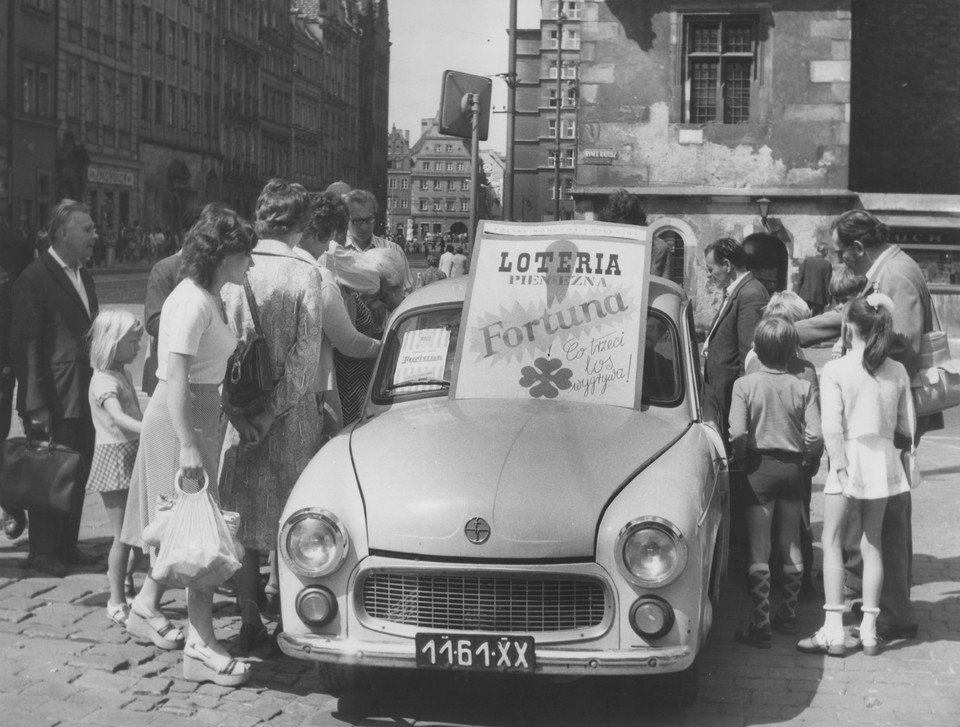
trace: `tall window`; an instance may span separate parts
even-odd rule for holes
[[[749,123],[750,118],[751,92],[756,64],[757,41],[756,20],[748,17],[737,16],[722,18],[688,18],[685,23],[684,121],[688,123],[721,122],[727,124]]]
[[[24,62],[22,66],[22,96],[21,111],[26,114],[45,116],[50,115],[51,105],[51,92],[50,71],[44,66],[29,62]]]
[[[67,114],[68,118],[78,119],[80,115],[80,76],[79,71],[75,68],[68,70],[67,79]]]

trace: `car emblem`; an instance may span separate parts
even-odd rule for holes
[[[464,530],[465,535],[469,541],[475,544],[483,544],[489,539],[491,532],[490,525],[482,518],[476,517],[470,519],[466,524]]]

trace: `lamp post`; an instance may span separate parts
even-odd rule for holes
[[[562,57],[563,53],[563,27],[566,17],[562,10],[562,1],[558,4],[557,21],[557,69],[556,108],[556,144],[554,174],[554,218],[559,222],[561,213],[561,183],[560,179],[562,111],[563,75]]]
[[[760,215],[762,225],[766,230],[768,227],[768,216],[771,200],[764,196],[757,200],[758,211]]]
[[[502,216],[504,220],[512,220],[514,212],[514,199],[515,139],[516,113],[517,61],[516,57],[517,47],[517,0],[510,0],[509,19],[509,33],[510,39],[508,63],[508,70],[505,78],[508,86],[507,113],[507,138],[506,142],[507,152],[506,167],[504,176],[503,199],[504,203]]]

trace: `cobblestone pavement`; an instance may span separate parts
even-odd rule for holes
[[[929,434],[920,448],[926,480],[914,497],[915,555],[915,599],[921,628],[917,639],[890,643],[878,658],[855,653],[842,660],[797,654],[793,639],[776,635],[772,650],[760,651],[734,643],[732,634],[748,617],[749,603],[740,577],[731,577],[724,590],[713,631],[702,654],[700,701],[687,709],[654,707],[651,693],[635,680],[549,682],[533,679],[457,678],[396,675],[371,688],[338,698],[318,691],[315,668],[287,657],[254,657],[252,682],[237,690],[185,682],[181,677],[181,655],[135,644],[106,618],[105,564],[110,532],[98,496],[88,497],[81,535],[81,548],[100,557],[101,567],[83,569],[58,580],[19,568],[26,554],[26,538],[13,543],[0,539],[0,716],[3,726],[134,725],[223,725],[231,727],[254,725],[461,725],[518,726],[669,725],[719,727],[749,725],[866,725],[878,727],[960,726],[960,530],[957,526],[960,480],[960,409],[948,415],[946,430]],[[228,646],[235,644],[239,619],[231,597],[219,594],[214,607],[218,632]],[[801,602],[801,633],[815,630],[822,618],[819,601]],[[186,617],[182,591],[171,591],[165,610],[179,624]],[[820,532],[823,472],[815,481],[814,526]]]

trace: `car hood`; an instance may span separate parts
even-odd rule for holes
[[[592,557],[598,521],[608,501],[635,473],[681,436],[690,423],[652,408],[641,412],[616,407],[539,401],[469,400],[430,399],[393,408],[352,431],[351,452],[366,511],[369,547],[373,550],[456,558],[511,559]],[[480,545],[470,542],[464,532],[468,521],[479,516],[491,526],[489,539]]]

